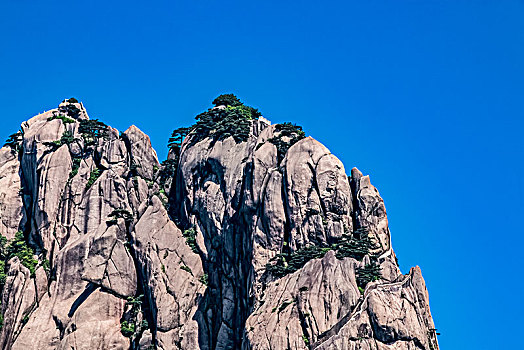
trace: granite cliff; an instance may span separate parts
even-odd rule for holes
[[[83,105],[74,99],[65,100],[56,108],[26,120],[0,151],[1,316],[0,347],[4,349],[230,349],[439,349],[424,281],[418,266],[402,275],[392,248],[384,202],[368,177],[354,167],[348,176],[343,164],[327,148],[290,123],[272,125],[255,109],[242,105],[234,96],[224,95],[214,101],[215,106],[197,117],[196,125],[174,131],[168,159],[160,163],[147,135],[134,126],[121,133],[95,119],[90,119]]]

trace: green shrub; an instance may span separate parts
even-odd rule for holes
[[[131,296],[127,298],[126,305],[131,305],[133,309],[137,309],[134,311],[138,312],[138,309],[141,307],[144,296],[144,295],[141,294],[141,295],[135,297],[131,297]]]
[[[342,259],[346,257],[350,257],[358,260],[362,260],[365,255],[369,254],[370,250],[375,249],[377,246],[375,242],[373,242],[369,235],[367,230],[363,228],[359,228],[350,236],[344,235],[340,241],[333,246],[336,248],[336,255],[338,259]]]
[[[0,235],[0,291],[2,286],[5,284],[7,276],[6,269],[6,250],[8,242],[6,237],[2,235]]]
[[[284,310],[287,306],[291,305],[294,301],[285,300],[279,307],[278,309],[278,313],[279,313]]]
[[[371,263],[367,264],[362,268],[357,268],[356,275],[357,285],[363,289],[369,282],[379,280],[381,276],[381,268],[376,262],[372,260]]]
[[[328,250],[332,249],[329,247],[322,247],[311,245],[291,253],[284,252],[272,258],[268,264],[266,264],[266,269],[273,277],[279,278],[296,271],[303,267],[310,260],[323,257]]]
[[[62,144],[66,144],[68,145],[74,142],[75,140],[75,139],[71,131],[64,131],[61,137],[60,142]]]
[[[307,347],[309,345],[309,341],[308,337],[304,334],[303,333],[302,338],[303,340]]]
[[[21,323],[23,325],[27,324],[27,323],[29,320],[29,314],[27,314],[22,318]]]
[[[16,233],[14,238],[6,245],[5,252],[4,261],[9,261],[12,257],[17,256],[22,264],[30,270],[31,276],[34,276],[38,262],[34,257],[34,250],[28,246],[24,236],[23,232],[20,231]],[[5,262],[4,267],[5,269]]]
[[[42,262],[42,266],[44,270],[46,273],[50,272],[50,263],[48,259],[47,258],[43,258],[45,259]]]
[[[344,235],[337,243],[324,247],[312,245],[302,248],[294,252],[287,252],[287,244],[284,243],[284,252],[278,254],[266,264],[266,271],[275,278],[280,278],[301,269],[307,262],[313,259],[321,258],[330,250],[334,250],[337,258],[341,259],[349,257],[359,260],[362,260],[364,256],[369,255],[371,249],[376,247],[376,244],[370,239],[367,229],[361,228],[354,231],[352,235]],[[369,278],[380,278],[380,266],[376,265],[372,256],[372,266],[357,271],[357,274],[361,274],[362,283]]]
[[[53,141],[49,142],[43,142],[44,146],[50,147],[49,152],[53,152],[55,151],[63,145],[68,145],[76,141],[76,140],[73,135],[70,131],[64,131],[60,139],[60,140]]]
[[[121,332],[124,336],[129,338],[132,337],[135,331],[135,324],[127,321],[123,321],[121,324]]]
[[[187,245],[190,247],[193,252],[198,254],[199,252],[196,241],[196,231],[194,227],[191,227],[183,232],[183,236],[186,240]]]
[[[208,278],[208,274],[206,273],[202,275],[201,275],[199,279],[199,281],[203,284],[207,286],[209,281]]]
[[[19,131],[15,133],[10,135],[6,141],[4,145],[5,148],[5,146],[10,147],[12,151],[18,153],[22,148],[23,135],[21,131]]]
[[[50,148],[46,151],[49,152],[53,152],[55,151],[62,146],[62,145],[59,139],[55,141],[47,142],[43,142],[43,145]]]
[[[121,333],[126,337],[133,339],[138,339],[145,329],[149,328],[149,325],[145,317],[142,305],[143,303],[144,295],[140,295],[136,297],[128,297],[126,302],[126,306],[127,310],[120,320],[121,324]],[[139,323],[139,314],[142,314],[141,320]]]
[[[55,114],[47,119],[47,120],[50,121],[57,119],[62,120],[63,123],[66,124],[70,123],[74,123],[77,122],[73,119],[67,117],[67,116],[56,114]]]
[[[6,285],[5,284],[7,276],[6,269],[6,264],[5,260],[0,260],[0,286]],[[1,286],[0,288],[1,290]]]
[[[192,276],[192,271],[187,265],[184,265],[180,266],[180,269],[185,271],[191,274]]]
[[[79,157],[73,157],[72,160],[72,169],[69,175],[69,179],[71,179],[78,174],[79,168],[80,168],[81,158]]]
[[[81,119],[78,131],[82,136],[84,140],[86,146],[93,145],[97,144],[100,138],[104,138],[104,139],[108,137],[108,126],[102,122],[97,119],[91,119],[89,120],[85,119]]]
[[[1,259],[5,259],[7,246],[8,245],[8,241],[6,237],[0,234],[0,257]]]
[[[136,170],[142,167],[141,165],[136,163],[134,159],[132,158],[130,162],[129,170],[135,175],[132,176],[136,176]]]
[[[284,158],[289,148],[294,144],[305,137],[305,134],[301,126],[287,122],[282,124],[276,124],[275,129],[275,135],[271,138],[268,139],[268,142],[272,143],[276,146],[277,150],[277,157],[279,165]]]
[[[94,183],[100,176],[102,172],[98,168],[94,168],[91,172],[85,189],[87,191]]]

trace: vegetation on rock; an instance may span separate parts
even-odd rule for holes
[[[69,175],[69,179],[73,178],[78,172],[79,168],[80,168],[81,158],[82,157],[74,156],[73,155],[72,162],[72,169]]]
[[[192,251],[198,254],[199,252],[196,241],[196,231],[194,227],[191,227],[183,232],[183,236],[186,240],[187,245],[191,248]]]
[[[97,168],[93,168],[91,172],[87,183],[86,184],[85,190],[88,190],[100,176],[102,172],[101,171],[101,170]]]
[[[67,116],[71,117],[75,119],[78,118],[79,115],[81,111],[73,104],[66,104],[68,105],[63,105],[58,107],[58,112],[61,113],[65,114]]]
[[[68,145],[76,141],[76,140],[73,135],[72,132],[65,130],[67,131],[64,131],[60,139],[55,141],[49,142],[43,142],[43,144],[49,148],[48,153],[49,151],[51,152],[55,151],[63,145]]]
[[[97,145],[99,138],[107,138],[108,134],[107,133],[108,128],[107,125],[97,119],[92,119],[88,120],[86,119],[82,119],[79,126],[78,131],[82,136],[84,140],[85,146],[93,145]]]
[[[237,106],[242,105],[242,102],[238,99],[236,95],[232,94],[222,94],[213,100],[212,104],[215,106]]]
[[[38,264],[38,260],[34,258],[34,250],[30,247],[28,245],[22,231],[18,231],[13,239],[9,241],[4,236],[0,236],[0,285],[5,284],[6,277],[8,267],[7,262],[16,255],[18,257],[22,265],[29,269],[31,276],[34,276]]]
[[[131,340],[138,339],[145,330],[149,328],[148,322],[144,318],[143,307],[143,295],[140,295],[136,297],[128,297],[125,306],[127,310],[120,321],[121,323],[121,332],[123,336],[133,339]]]
[[[126,337],[132,337],[135,331],[135,324],[127,321],[122,321],[121,326],[121,333]]]
[[[47,120],[50,121],[57,119],[62,120],[63,123],[66,124],[70,123],[74,123],[77,122],[73,119],[63,115],[59,114],[54,114],[54,115],[48,118]]]
[[[177,162],[177,159],[167,159],[162,162],[161,165],[162,166],[158,173],[158,181],[160,185],[160,187],[164,187],[168,180],[173,178],[176,174],[178,160]]]
[[[374,248],[375,244],[369,236],[368,232],[364,227],[356,230],[350,235],[346,235],[340,239],[337,243],[323,247],[315,245],[308,246],[293,252],[286,250],[272,258],[266,266],[266,270],[272,277],[279,278],[301,269],[307,262],[313,259],[322,258],[329,250],[334,250],[337,258],[340,259],[350,257],[360,261],[367,255],[370,255],[370,250]],[[357,269],[356,273],[358,286],[363,288],[368,282],[376,280],[380,278],[380,267],[376,262],[374,257],[370,256],[372,262],[363,268]]]
[[[344,235],[338,242],[333,245],[333,247],[336,251],[336,257],[339,259],[350,257],[360,261],[364,256],[369,254],[370,250],[376,248],[376,243],[369,236],[368,232],[365,228],[360,228],[355,230],[352,235]]]
[[[13,152],[18,153],[22,148],[23,135],[21,131],[19,131],[15,133],[10,135],[6,141],[4,145],[5,148],[6,146],[11,148]]]
[[[185,271],[191,274],[192,276],[192,272],[191,268],[186,265],[182,265],[181,267],[180,265],[180,269]]]
[[[201,275],[199,279],[199,281],[203,284],[207,286],[208,284],[208,274],[206,273],[202,275]]]
[[[270,273],[273,277],[279,278],[296,271],[303,267],[310,260],[323,257],[327,251],[331,250],[331,247],[322,247],[311,245],[291,253],[287,252],[283,252],[274,257],[266,266],[266,271]]]
[[[168,147],[172,156],[172,158],[162,162],[163,168],[160,172],[160,179],[162,186],[166,183],[167,179],[175,174],[177,169],[180,156],[182,142],[191,130],[191,128],[180,127],[174,130],[171,136],[168,141]]]
[[[214,107],[196,116],[196,123],[188,128],[179,128],[174,131],[169,141],[168,147],[175,152],[179,149],[182,141],[189,133],[191,136],[191,143],[194,144],[210,136],[214,142],[225,139],[232,136],[237,143],[245,141],[248,139],[252,122],[260,117],[261,113],[255,108],[244,105],[234,94],[224,94],[219,96],[213,101]]]
[[[207,111],[200,114],[196,117],[197,121],[192,128],[193,136],[191,142],[196,143],[208,137],[212,138],[214,142],[231,137],[238,143],[247,141],[252,123],[252,121],[258,119],[261,114],[257,109],[242,104],[233,106],[229,105],[224,108],[212,108]]]
[[[181,127],[179,128],[178,128],[173,131],[171,136],[168,141],[168,148],[172,149],[176,147],[176,148],[180,148],[182,143],[184,139],[189,133],[191,131],[191,127]]]
[[[381,271],[380,267],[376,262],[372,260],[371,263],[367,264],[362,268],[357,268],[356,273],[357,286],[363,289],[369,282],[378,280],[380,277],[380,271]]]
[[[277,150],[277,155],[278,163],[280,164],[287,152],[290,147],[301,139],[305,138],[305,134],[301,126],[287,122],[285,123],[275,125],[275,135],[267,141],[272,143],[276,146]]]
[[[116,224],[118,219],[120,218],[124,219],[125,224],[128,225],[132,223],[134,218],[133,217],[132,212],[131,214],[128,210],[119,208],[112,211],[108,216],[112,218],[111,220],[106,221],[107,225],[112,225]]]

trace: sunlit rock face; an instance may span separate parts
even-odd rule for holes
[[[193,129],[170,155],[171,162],[160,163],[147,135],[133,125],[123,133],[89,117],[81,102],[70,100],[21,124],[21,133],[0,150],[0,234],[6,238],[3,242],[2,323],[0,342],[2,349],[426,349],[438,349],[426,287],[418,266],[403,275],[399,270],[392,247],[384,202],[368,177],[354,167],[348,175],[342,162],[314,138],[284,134],[282,127],[262,118],[248,118],[246,138],[198,136]],[[230,106],[217,106],[216,110],[228,112]]]

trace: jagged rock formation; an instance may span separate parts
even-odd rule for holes
[[[9,241],[2,243],[6,277],[2,289],[0,346],[4,349],[405,349],[439,349],[424,282],[418,266],[404,276],[398,268],[392,247],[384,203],[375,187],[355,167],[348,178],[344,165],[314,138],[291,136],[262,118],[245,119],[242,137],[198,137],[194,128],[176,151],[171,150],[169,160],[160,164],[147,136],[133,125],[123,133],[89,118],[83,105],[74,100],[63,101],[58,108],[38,115],[21,124],[21,131],[0,152],[0,232]],[[13,252],[15,236],[19,230],[35,254],[32,258]],[[230,108],[219,104],[216,114]],[[363,251],[366,242],[373,242]]]

